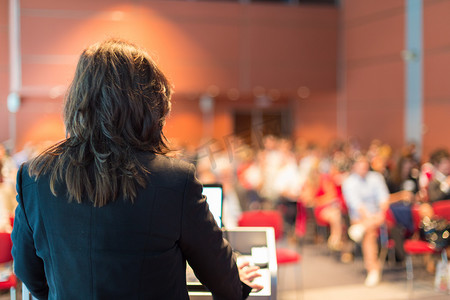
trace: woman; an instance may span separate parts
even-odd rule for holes
[[[396,163],[391,175],[386,180],[387,185],[390,193],[389,200],[390,205],[387,214],[387,224],[389,228],[390,237],[395,241],[395,249],[396,259],[399,261],[403,261],[406,255],[404,251],[403,244],[406,237],[410,237],[415,231],[413,219],[412,210],[417,194],[419,191],[418,178],[419,172],[417,163],[412,155],[406,153],[401,155]]]
[[[311,189],[312,197],[312,202],[314,209],[314,215],[318,225],[329,226],[330,232],[327,243],[330,250],[340,251],[342,247],[343,225],[342,210],[338,195],[337,187],[329,173],[321,173],[319,169],[319,159],[314,164],[310,172],[309,177],[306,183],[305,189]]]
[[[251,288],[241,283],[232,251],[215,222],[202,195],[202,187],[194,175],[194,166],[162,155],[168,151],[162,129],[170,107],[171,86],[164,75],[144,51],[127,42],[112,39],[88,47],[82,54],[78,63],[75,76],[67,95],[64,111],[67,138],[44,152],[19,170],[17,186],[19,203],[12,235],[15,272],[37,299],[188,299],[185,276],[186,260],[216,299],[244,299]],[[258,276],[253,268],[241,269],[241,278],[253,288],[263,288],[250,282]]]

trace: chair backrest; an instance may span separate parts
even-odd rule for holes
[[[438,201],[433,203],[432,205],[433,209],[435,215],[446,219],[449,221],[450,221],[450,200],[441,200],[443,201]]]
[[[242,227],[270,227],[274,228],[275,234],[275,239],[277,240],[282,237],[283,231],[283,219],[280,212],[275,210],[255,210],[251,211],[246,211],[242,213],[238,221],[238,225]]]
[[[9,233],[4,232],[0,232],[0,263],[4,263],[12,261],[13,259],[11,252],[12,247],[12,243],[11,238]]]

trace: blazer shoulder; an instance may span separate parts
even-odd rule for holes
[[[29,185],[30,184],[36,183],[36,181],[35,177],[30,175],[29,172],[29,168],[30,162],[24,162],[19,168],[17,174],[17,184],[19,184],[19,182],[22,187]]]
[[[162,155],[155,155],[155,158],[151,160],[150,165],[150,166],[156,170],[175,172],[188,172],[195,166],[192,164],[179,159]]]
[[[150,182],[156,182],[160,185],[168,187],[177,186],[186,182],[187,177],[193,176],[195,172],[195,168],[193,164],[183,161],[179,159],[169,157],[161,155],[156,155],[150,162],[149,166],[150,178]]]

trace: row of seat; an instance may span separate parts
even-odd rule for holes
[[[11,252],[12,246],[11,236],[10,233],[0,232],[0,264],[8,264],[12,263],[13,259]],[[10,289],[10,295],[12,300],[16,300],[16,290],[18,281],[16,277],[11,270],[11,274],[4,280],[0,282],[0,290]]]
[[[273,227],[275,231],[275,237],[277,241],[283,236],[283,220],[281,214],[275,210],[256,210],[243,212],[238,222],[238,226],[252,226]],[[409,294],[412,295],[413,287],[413,280],[414,276],[413,271],[412,256],[417,255],[433,254],[440,253],[441,249],[437,249],[431,244],[426,241],[420,240],[407,239],[404,243],[404,247],[406,255],[406,261],[407,283]],[[301,256],[294,250],[281,248],[277,248],[277,261],[280,266],[287,263],[295,263],[301,261]],[[432,205],[435,215],[441,218],[445,218],[450,222],[450,200],[436,202]],[[413,207],[412,211],[415,229],[419,231],[420,221],[418,207]],[[385,247],[389,248],[393,248],[393,241],[388,239]]]
[[[406,255],[406,260],[405,260],[407,276],[407,283],[409,296],[412,297],[413,289],[413,279],[414,277],[412,256],[417,255],[437,254],[444,250],[436,248],[430,243],[426,241],[420,240],[406,239],[403,245]],[[432,204],[433,209],[435,216],[447,219],[450,223],[450,200],[446,200],[442,201],[439,201]],[[412,211],[415,230],[419,231],[420,222],[419,211],[418,207],[413,207]]]

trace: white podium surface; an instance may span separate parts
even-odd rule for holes
[[[261,266],[259,272],[262,276],[254,280],[265,287],[262,290],[257,292],[251,292],[247,299],[262,300],[277,300],[277,272],[276,249],[274,230],[270,227],[236,227],[238,228],[229,229],[224,232],[224,236],[230,243],[237,255],[237,260],[240,261],[258,262],[258,258],[252,256],[252,248],[267,248],[267,264]],[[204,291],[195,291],[189,292],[190,300],[206,300],[212,299],[211,293]]]

